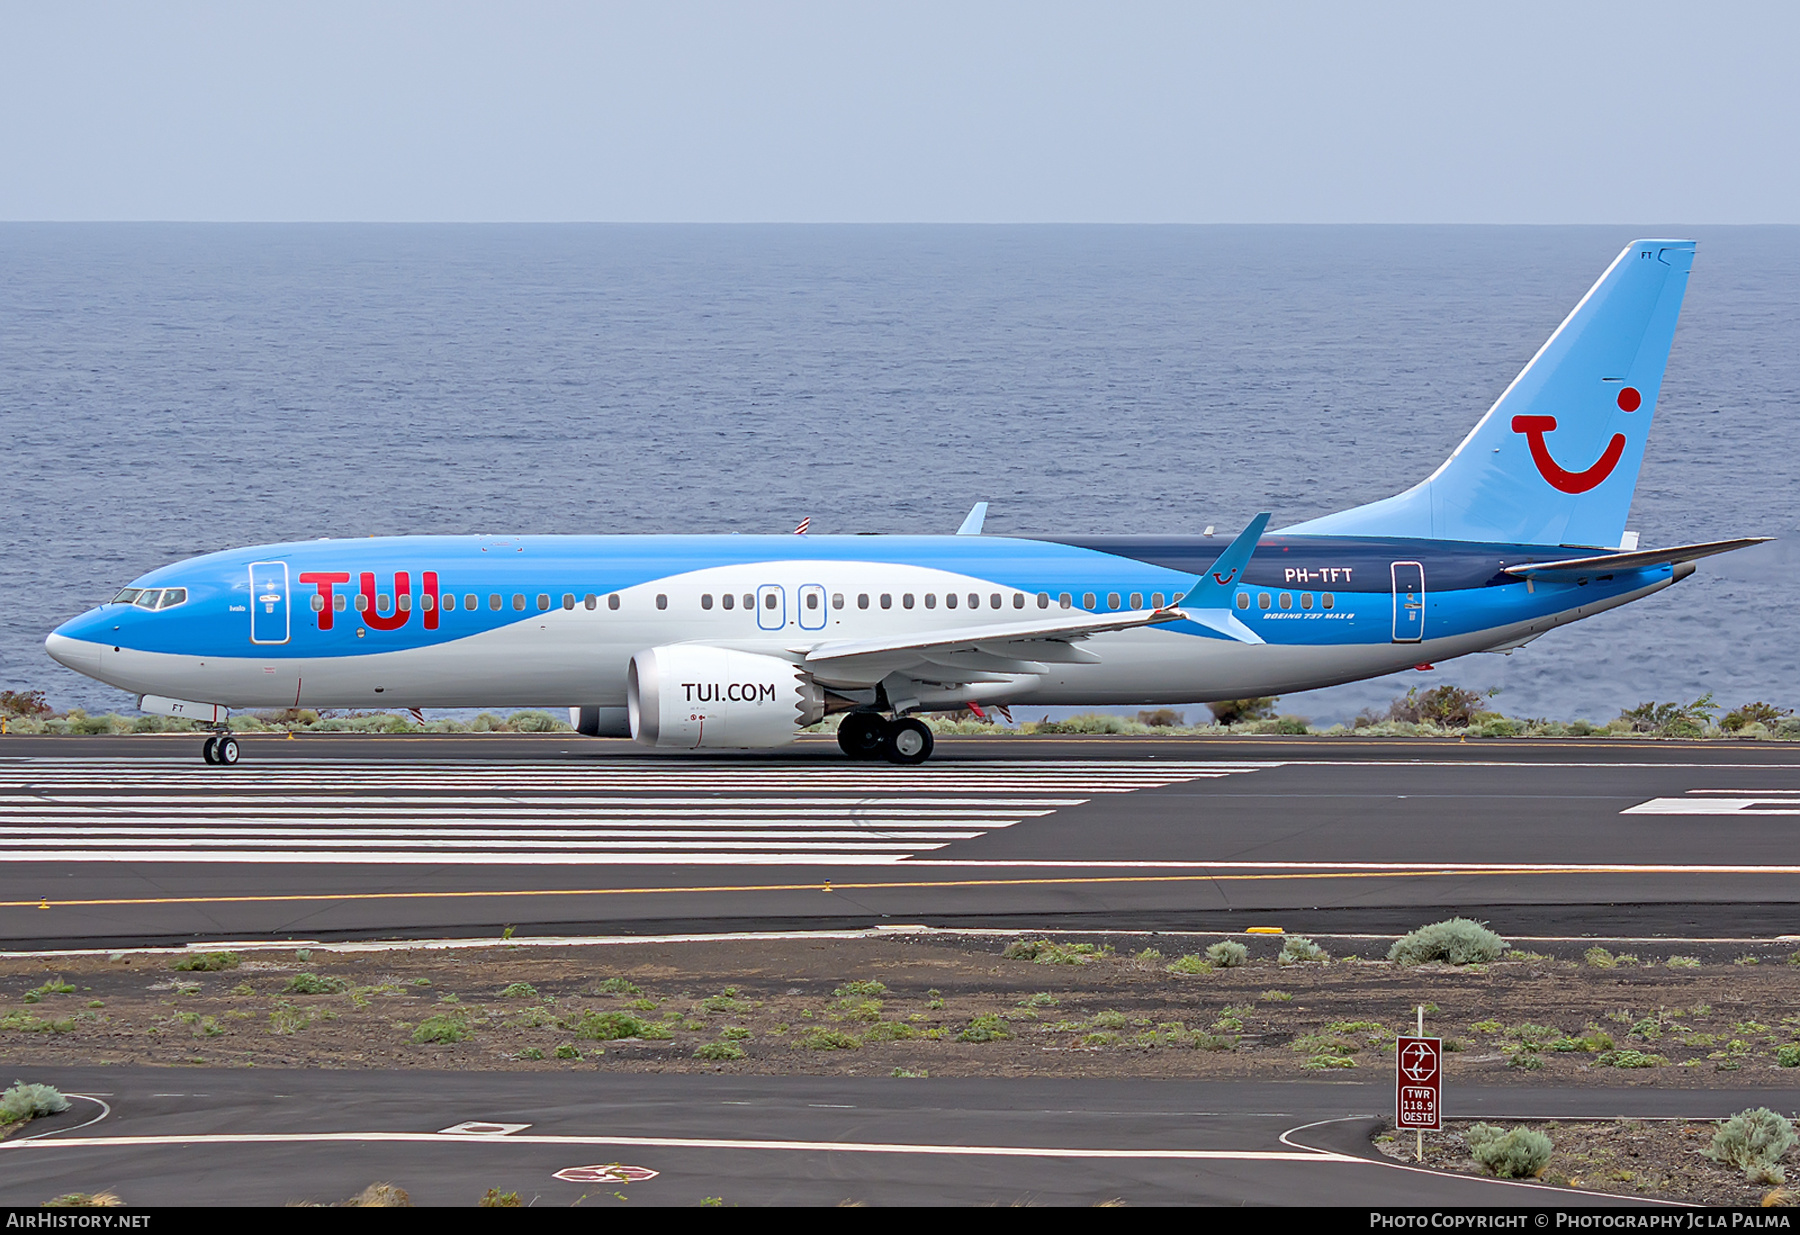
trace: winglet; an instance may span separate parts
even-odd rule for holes
[[[1259,644],[1265,642],[1231,612],[1237,585],[1271,517],[1271,512],[1263,512],[1254,518],[1215,561],[1207,573],[1201,575],[1180,602],[1180,608],[1189,620],[1242,642]]]
[[[989,503],[985,501],[975,503],[957,531],[956,535],[981,535]]]

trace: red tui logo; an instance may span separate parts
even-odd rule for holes
[[[1572,472],[1559,465],[1551,455],[1545,436],[1558,426],[1554,416],[1522,415],[1513,417],[1511,431],[1526,435],[1532,457],[1541,475],[1554,488],[1567,494],[1580,494],[1596,488],[1609,477],[1621,459],[1627,442],[1624,434],[1615,434],[1595,463],[1583,471]],[[1617,398],[1618,407],[1629,413],[1641,407],[1641,396],[1635,388],[1624,386]]]

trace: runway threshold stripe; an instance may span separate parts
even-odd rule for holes
[[[3,901],[0,908],[40,909],[169,905],[185,906],[268,903],[323,903],[526,898],[817,891],[825,893],[856,891],[1173,884],[1223,882],[1259,882],[1417,878],[1462,878],[1534,875],[1655,874],[1735,873],[1740,874],[1800,874],[1800,867],[1716,867],[1607,865],[1556,867],[1427,868],[1261,873],[1214,872],[1176,875],[1134,875],[1006,879],[852,882],[831,880],[801,883],[517,890],[509,889],[350,893],[307,893],[215,896]],[[643,855],[643,864],[689,865],[667,855]],[[228,859],[215,855],[213,860],[267,861],[268,854]],[[504,855],[467,859],[506,864]],[[821,856],[816,861],[855,865],[860,863]],[[462,861],[460,857],[434,855],[434,860],[444,863]],[[741,858],[743,864],[776,864]],[[399,861],[398,854],[384,860]]]
[[[472,1144],[490,1150],[507,1145],[614,1147],[933,1156],[1110,1160],[1260,1161],[1379,1165],[1368,1160],[1330,1151],[1296,1150],[1113,1149],[1030,1146],[982,1146],[913,1143],[525,1134],[498,1136],[401,1132],[155,1135],[40,1139],[0,1142],[0,1152],[25,1150],[130,1148],[166,1146],[258,1145],[389,1143]]]

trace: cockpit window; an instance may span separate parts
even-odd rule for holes
[[[171,588],[164,591],[158,608],[165,609],[184,603],[187,598],[186,588]]]
[[[140,592],[134,603],[139,607],[151,610],[155,609],[162,593],[160,589],[150,589]]]
[[[113,599],[113,603],[129,604],[134,602],[141,593],[141,589],[127,587],[121,590]]]

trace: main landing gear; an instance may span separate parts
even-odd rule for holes
[[[853,759],[869,760],[884,759],[895,764],[915,765],[924,763],[932,753],[934,742],[930,729],[916,718],[906,717],[889,721],[877,713],[858,711],[847,715],[837,731],[840,748]]]
[[[241,755],[239,744],[235,738],[228,733],[215,733],[207,738],[203,748],[203,758],[207,764],[221,766],[234,766],[239,762]]]

